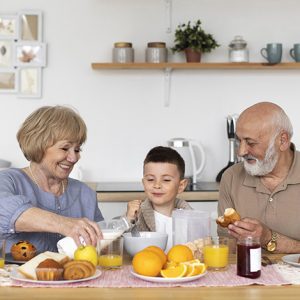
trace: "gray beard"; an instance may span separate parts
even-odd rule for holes
[[[263,160],[259,160],[251,155],[247,155],[243,157],[244,159],[244,167],[247,173],[253,176],[263,176],[271,172],[275,167],[278,161],[278,154],[274,146],[275,142],[275,137],[270,143],[266,152],[265,156]],[[246,159],[248,158],[256,160],[256,164],[249,164]]]

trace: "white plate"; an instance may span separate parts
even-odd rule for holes
[[[64,280],[52,281],[48,281],[34,280],[26,278],[15,269],[11,272],[10,278],[16,280],[25,282],[42,284],[53,285],[53,284],[60,285],[64,284],[81,282],[91,280],[99,277],[102,273],[101,271],[97,269],[94,275],[90,277],[76,280]]]
[[[284,262],[297,267],[300,267],[300,263],[298,263],[298,260],[300,256],[300,254],[291,254],[289,255],[283,256],[282,259]]]
[[[182,283],[186,282],[193,281],[202,277],[206,275],[207,274],[207,270],[205,273],[194,276],[189,277],[175,278],[170,278],[156,277],[152,277],[140,275],[131,270],[131,273],[133,276],[146,281],[160,283]]]

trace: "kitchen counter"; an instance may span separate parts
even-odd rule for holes
[[[97,197],[98,201],[103,202],[126,202],[135,199],[141,199],[145,198],[145,194],[143,191],[143,186],[141,182],[87,182],[87,184],[97,192]],[[187,201],[217,201],[219,194],[219,183],[215,182],[199,182],[196,184],[187,186],[186,190],[178,196],[178,197]]]

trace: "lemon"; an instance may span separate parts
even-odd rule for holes
[[[85,260],[90,262],[95,266],[97,266],[98,262],[98,257],[97,252],[95,247],[91,245],[86,245],[88,246],[79,246],[75,252],[74,253],[74,260]]]

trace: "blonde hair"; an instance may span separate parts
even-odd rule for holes
[[[39,163],[42,159],[47,148],[51,147],[57,142],[61,140],[67,140],[81,145],[86,141],[87,133],[87,129],[85,123],[78,113],[76,113],[73,109],[63,106],[43,106],[32,113],[27,117],[21,126],[17,134],[17,140],[22,151],[27,160]]]

